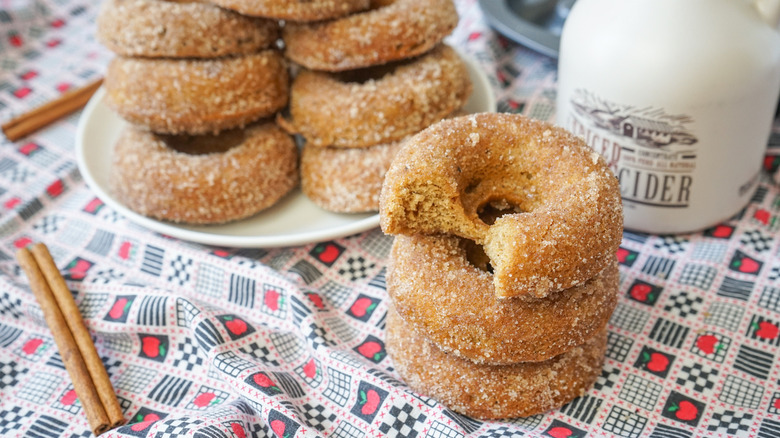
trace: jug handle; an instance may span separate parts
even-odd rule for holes
[[[780,0],[754,0],[754,5],[759,12],[762,18],[771,26],[775,28],[780,24]]]

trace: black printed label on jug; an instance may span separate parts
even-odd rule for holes
[[[570,103],[572,110],[565,121],[567,129],[584,138],[591,147],[603,156],[619,179],[623,200],[645,205],[668,208],[684,208],[688,206],[693,175],[696,165],[696,152],[697,138],[685,127],[694,121],[689,115],[669,115],[663,109],[650,107],[638,107],[610,102],[582,89],[575,91]]]

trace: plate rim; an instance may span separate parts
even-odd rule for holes
[[[488,23],[496,30],[514,41],[540,53],[555,59],[559,57],[560,38],[542,27],[531,22],[520,18],[508,5],[509,0],[479,0],[479,4]]]
[[[350,236],[379,226],[379,213],[361,218],[346,224],[320,230],[272,235],[241,235],[202,231],[184,228],[193,225],[171,223],[144,216],[132,210],[111,195],[105,186],[97,181],[86,159],[85,141],[89,122],[96,110],[102,103],[105,96],[105,90],[102,85],[89,100],[79,117],[75,137],[75,150],[77,166],[86,184],[99,199],[117,211],[130,221],[157,233],[191,242],[221,247],[250,248],[269,248],[300,245],[325,241]],[[484,96],[485,106],[489,111],[497,111],[496,97],[487,76],[473,57],[458,50],[472,75],[472,81],[479,81],[481,89],[489,93]],[[114,144],[106,146],[113,148]],[[334,215],[339,213],[327,212]],[[215,224],[216,228],[222,224]]]

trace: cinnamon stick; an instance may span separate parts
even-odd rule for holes
[[[98,435],[108,430],[109,426],[109,419],[104,409],[78,347],[69,329],[64,316],[57,305],[51,290],[43,274],[31,252],[26,247],[17,251],[16,257],[29,280],[30,286],[42,310],[45,320],[51,331],[65,367],[70,377],[79,400],[80,400],[93,433]]]
[[[47,282],[52,292],[57,305],[63,314],[84,361],[95,388],[108,417],[111,429],[124,424],[123,414],[106,370],[98,354],[91,337],[84,323],[75,301],[46,246],[40,242],[32,246],[31,251]]]
[[[3,132],[10,141],[15,141],[38,130],[39,129],[65,116],[70,114],[83,107],[102,84],[103,78],[91,82],[82,87],[67,92],[63,94],[58,98],[19,116],[7,122],[1,126]]]

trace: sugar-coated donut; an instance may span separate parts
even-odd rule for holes
[[[585,343],[547,361],[498,366],[480,365],[442,352],[407,325],[391,306],[387,316],[386,348],[398,373],[411,389],[437,400],[449,408],[461,414],[484,420],[531,416],[555,409],[586,393],[601,373],[607,342],[607,331],[603,330]]]
[[[373,0],[371,10],[329,21],[314,23],[289,23],[283,29],[286,56],[297,63],[312,70],[342,71],[375,65],[419,55],[429,50],[444,39],[457,26],[458,16],[453,0]]]
[[[386,175],[380,198],[380,225],[386,234],[454,234],[476,242],[483,246],[494,271],[493,279],[497,297],[535,296],[540,297],[580,284],[602,271],[614,258],[622,237],[622,207],[618,181],[601,156],[589,148],[584,140],[560,128],[515,114],[483,113],[442,121],[411,137],[398,153]]]
[[[226,8],[234,10],[246,15],[272,18],[293,21],[309,22],[335,18],[366,9],[369,7],[370,0],[210,0],[214,3]]]
[[[305,71],[296,76],[291,87],[289,129],[304,136],[307,146],[365,147],[399,140],[406,136],[417,132],[448,115],[465,104],[472,91],[472,85],[467,68],[457,52],[449,46],[442,44],[418,58],[365,70],[339,74]]]
[[[221,130],[238,127],[272,114],[284,107],[288,101],[289,80],[286,63],[278,51],[270,49],[250,55],[209,59],[160,59],[116,57],[109,63],[105,77],[106,103],[122,117],[128,121],[158,133],[177,134],[183,133],[192,134],[215,133]]]
[[[124,130],[115,146],[112,164],[110,187],[115,196],[130,209],[150,217],[176,222],[199,224],[223,223],[248,217],[274,204],[298,184],[299,179],[297,162],[298,150],[293,139],[272,122],[262,122],[243,129],[224,131],[218,135],[184,136],[159,135],[130,126]]]
[[[304,146],[301,157],[301,187],[304,194],[314,203],[325,210],[342,213],[355,213],[377,211],[379,207],[379,196],[384,176],[395,154],[400,148],[400,142],[392,142],[365,148],[345,148]]]
[[[124,56],[163,57],[183,58],[187,57],[208,58],[230,55],[253,53],[273,45],[279,39],[279,24],[273,20],[244,16],[206,2],[195,1],[139,0],[106,0],[101,6],[97,19],[96,34],[100,42],[115,53]]]
[[[397,310],[408,324],[444,351],[477,363],[498,364],[546,360],[563,353],[586,341],[606,326],[617,303],[619,278],[618,265],[615,255],[603,271],[582,284],[551,294],[544,298],[512,299],[497,299],[491,275],[485,266],[485,255],[473,242],[449,235],[428,236],[424,235],[407,236],[397,235],[393,243],[387,273],[387,291]]]

